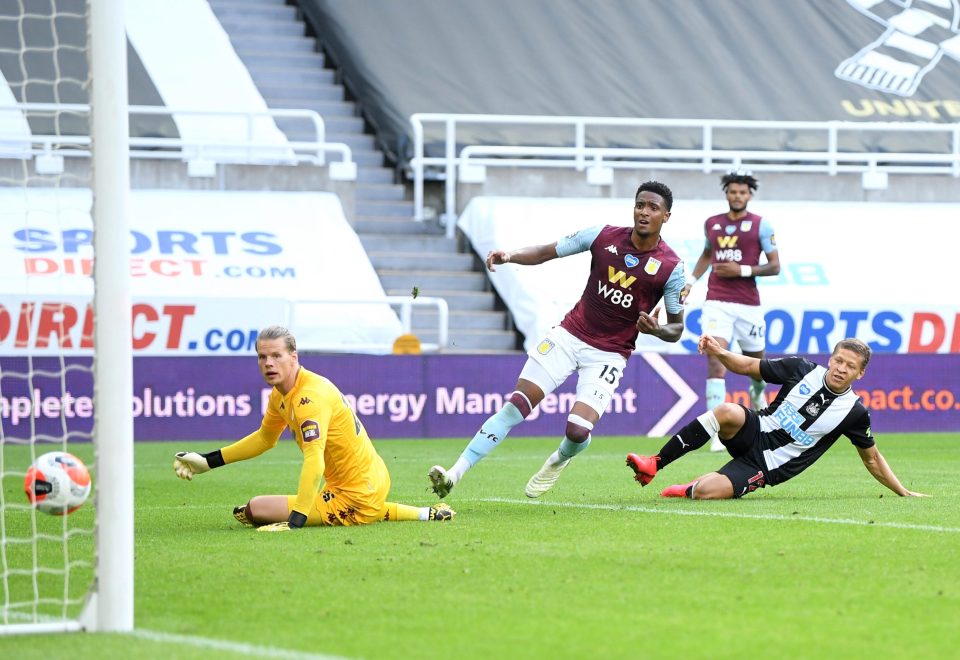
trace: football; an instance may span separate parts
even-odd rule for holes
[[[81,507],[88,497],[91,490],[91,479],[88,469],[80,459],[68,452],[56,451],[40,455],[27,471],[24,481],[24,489],[29,500],[39,511],[53,515],[63,515],[71,513]]]

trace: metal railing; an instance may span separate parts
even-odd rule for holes
[[[841,173],[892,173],[960,176],[960,123],[940,124],[925,122],[766,121],[682,119],[635,119],[631,118],[417,113],[410,117],[414,140],[414,156],[410,162],[413,179],[415,220],[424,221],[424,179],[427,168],[439,168],[445,183],[444,214],[448,237],[454,234],[456,214],[456,189],[458,181],[480,184],[485,178],[485,167],[521,167],[587,170],[588,181],[599,185],[611,183],[613,169],[645,169],[650,168],[712,172],[747,166],[753,171],[810,172],[834,175]],[[474,138],[483,128],[506,124],[539,127],[559,126],[571,129],[568,146],[528,145],[466,145],[457,155],[458,129],[470,125]],[[636,148],[588,146],[590,129],[638,129],[692,129],[699,134],[699,146],[692,148]],[[943,151],[898,151],[888,149],[848,149],[840,146],[846,136],[870,133],[886,135],[926,133],[946,135]],[[743,131],[743,144],[756,144],[763,132],[771,132],[767,139],[782,142],[785,131],[817,141],[822,148],[751,150],[715,147],[717,130],[723,130],[728,143],[728,131]],[[443,131],[444,156],[425,156],[425,134],[428,127]]]
[[[130,115],[204,118],[219,119],[224,121],[239,120],[244,121],[243,136],[233,139],[196,137],[192,138],[175,138],[130,136],[130,158],[182,160],[186,162],[207,161],[214,163],[255,164],[307,164],[322,166],[327,164],[327,153],[339,154],[340,160],[329,163],[331,180],[356,180],[356,168],[349,145],[337,142],[327,142],[324,121],[318,112],[306,109],[269,109],[261,111],[226,111],[171,108],[162,106],[136,106],[129,106]],[[90,137],[82,135],[46,135],[0,132],[0,157],[36,158],[54,168],[63,162],[49,159],[90,157]],[[258,123],[267,118],[300,120],[313,129],[315,139],[308,141],[272,140],[257,139]],[[0,106],[0,118],[6,113],[9,126],[11,113],[28,113],[47,119],[73,114],[80,115],[90,113],[90,105],[84,104],[21,103]],[[284,135],[278,127],[278,135]]]
[[[447,301],[443,298],[426,296],[414,298],[407,296],[386,296],[382,298],[348,299],[325,299],[293,300],[289,301],[289,327],[296,327],[295,312],[295,304],[362,305],[372,305],[387,304],[400,309],[399,317],[403,334],[412,333],[412,312],[414,307],[431,307],[437,310],[437,342],[421,342],[421,351],[426,352],[441,352],[449,346],[449,309]],[[339,345],[332,343],[320,346],[312,345],[305,350],[331,352],[344,352],[374,350],[392,349],[392,345],[380,344],[361,344]]]

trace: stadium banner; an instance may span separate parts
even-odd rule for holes
[[[302,365],[331,379],[342,391],[373,439],[471,437],[490,414],[498,410],[512,389],[526,357],[515,355],[462,355],[398,356],[341,355],[301,355]],[[270,393],[259,376],[255,357],[135,357],[133,404],[136,440],[237,440],[258,428]],[[874,432],[960,432],[960,355],[875,355],[864,378],[853,386],[871,412]],[[78,440],[91,431],[93,422],[92,377],[89,369],[74,368],[92,364],[89,357],[66,358],[64,374],[58,358],[0,358],[0,415],[7,443],[50,435],[51,442],[63,437],[63,426]],[[704,357],[639,353],[631,358],[618,391],[598,427],[599,435],[667,436],[704,411],[703,386],[707,366]],[[559,436],[575,400],[575,379],[571,379],[555,393],[549,394],[512,436]],[[748,406],[747,378],[731,375],[728,381],[728,399]],[[769,385],[766,394],[772,398],[778,387]],[[823,363],[823,355],[810,357]]]
[[[345,349],[360,352],[387,352],[402,329],[398,316],[385,301],[362,304],[335,301],[385,300],[385,292],[355,232],[346,220],[338,197],[332,193],[138,190],[130,192],[130,270],[132,286],[133,349],[136,355],[188,355],[249,354],[254,348],[251,338],[262,327],[273,324],[296,325],[300,347],[309,350]],[[93,237],[90,190],[83,189],[0,189],[0,212],[4,217],[0,254],[0,355],[85,354],[92,353]]]
[[[944,284],[956,280],[953,247],[945,229],[956,223],[956,204],[912,203],[800,202],[753,200],[748,209],[772,224],[781,264],[779,276],[756,278],[767,323],[767,343],[769,352],[827,354],[839,339],[855,336],[865,341],[878,353],[960,353],[960,310],[954,297],[944,291]],[[511,250],[530,245],[549,244],[568,234],[596,225],[633,226],[633,199],[589,199],[477,197],[468,204],[458,223],[480,256],[494,249]],[[489,277],[508,307],[530,351],[580,298],[589,272],[590,254],[582,253],[533,267],[502,265]],[[662,229],[662,237],[684,261],[689,273],[705,247],[704,224],[707,218],[728,210],[718,186],[718,200],[674,200],[671,216]],[[708,272],[695,285],[686,304],[686,329],[680,343],[670,344],[641,334],[638,339],[637,350],[693,354],[700,331],[700,312],[706,293]]]

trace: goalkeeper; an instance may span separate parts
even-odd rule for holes
[[[385,501],[391,486],[389,471],[374,448],[363,426],[334,384],[325,378],[300,366],[294,337],[286,328],[271,325],[260,332],[256,341],[259,369],[266,383],[273,386],[268,406],[259,430],[230,445],[209,453],[178,452],[174,461],[174,470],[180,478],[190,480],[196,475],[224,465],[255,457],[274,447],[285,427],[290,428],[304,456],[296,495],[262,495],[254,497],[243,506],[235,507],[233,514],[243,524],[258,527],[260,531],[284,531],[310,526],[358,525],[384,521],[443,521],[451,519],[456,513],[444,503],[420,508]]]

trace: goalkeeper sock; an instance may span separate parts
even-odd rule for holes
[[[386,502],[380,516],[381,520],[385,522],[392,521],[409,521],[424,520],[427,518],[423,518],[424,512],[429,516],[429,507],[417,507],[391,502]]]
[[[531,410],[529,402],[522,393],[515,391],[499,411],[487,419],[462,453],[460,458],[448,474],[456,483],[465,472],[475,465],[493,450],[499,442],[505,439],[510,430],[524,420]]]
[[[683,455],[689,452],[701,448],[714,435],[719,433],[719,423],[712,411],[708,411],[684,427],[668,440],[655,458],[658,462],[658,471]]]

